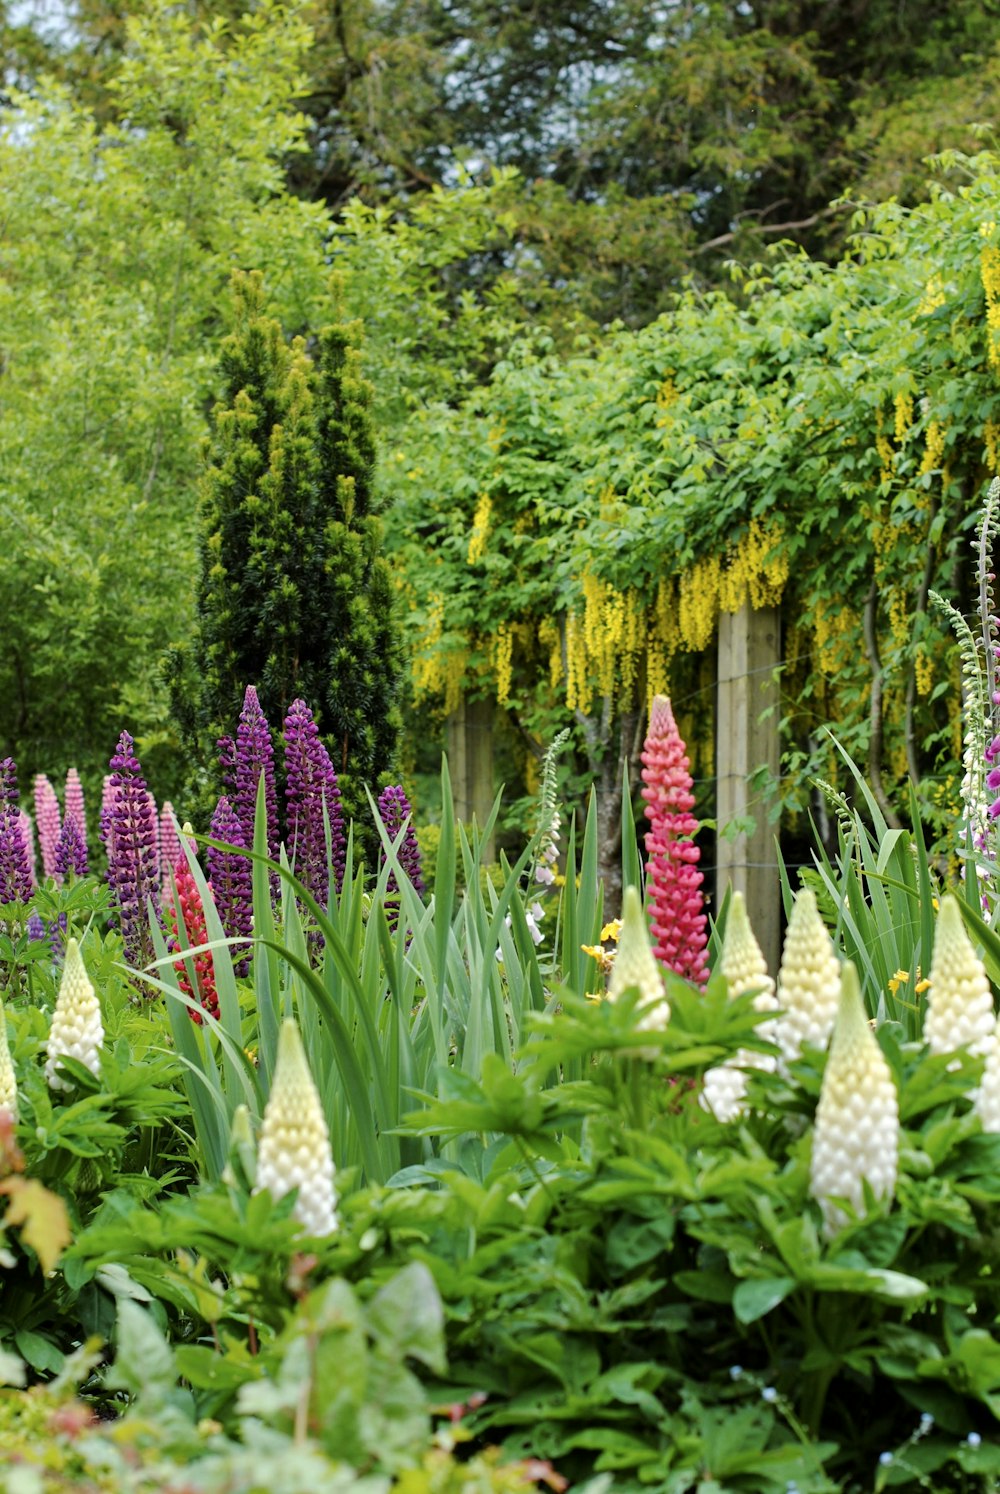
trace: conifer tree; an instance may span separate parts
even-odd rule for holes
[[[223,397],[217,406],[202,491],[197,635],[175,682],[174,709],[191,749],[194,788],[217,794],[214,749],[218,739],[233,732],[248,684],[254,686],[267,719],[280,723],[294,700],[304,699],[314,714],[342,784],[346,809],[354,814],[364,807],[364,782],[375,787],[391,767],[397,727],[398,647],[393,630],[391,577],[381,551],[382,529],[373,494],[374,440],[370,411],[372,388],[361,376],[357,325],[328,327],[318,337],[319,362],[316,366],[301,337],[287,343],[279,323],[268,315],[261,275],[237,273],[233,281],[236,326],[222,347]]]

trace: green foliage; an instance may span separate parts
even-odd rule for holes
[[[374,443],[370,414],[371,386],[359,375],[358,327],[330,326],[319,335],[318,368],[313,365],[302,339],[286,344],[278,321],[267,315],[261,275],[234,276],[235,326],[222,345],[225,397],[215,409],[215,438],[203,484],[200,520],[201,569],[196,640],[179,654],[173,706],[186,736],[192,767],[210,762],[218,737],[232,734],[248,684],[256,687],[263,711],[278,730],[295,698],[307,700],[330,744],[348,809],[357,809],[362,782],[377,783],[390,767],[396,735],[397,644],[393,628],[390,574],[381,553],[381,527],[372,490]]]

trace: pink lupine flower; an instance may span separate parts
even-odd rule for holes
[[[699,825],[691,812],[694,802],[688,757],[667,696],[655,696],[642,755],[643,792],[650,829],[646,835],[648,899],[657,960],[678,974],[700,985],[708,979],[706,959],[707,934],[701,887],[703,876],[697,866],[701,850],[692,842]]]
[[[64,821],[74,820],[79,831],[79,838],[85,848],[87,844],[87,830],[83,789],[77,769],[71,766],[67,772],[64,793]]]
[[[159,849],[164,899],[169,891],[170,873],[184,858],[172,803],[168,800],[163,803],[159,816]]]
[[[34,778],[33,792],[38,844],[41,855],[43,875],[60,881],[56,864],[56,854],[61,828],[61,817],[57,795],[46,775],[40,773]]]

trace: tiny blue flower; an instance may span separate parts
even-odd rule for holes
[[[736,1381],[740,1379],[743,1373],[743,1368],[739,1365],[730,1366],[729,1372],[730,1376],[733,1381]]]
[[[969,1447],[974,1448],[978,1448],[981,1444],[982,1439],[979,1433],[974,1431],[969,1433],[966,1440]]]
[[[922,1431],[928,1431],[934,1426],[935,1418],[930,1412],[923,1412],[920,1418],[920,1427]]]
[[[891,1464],[893,1460],[893,1453],[890,1451],[883,1451],[879,1457],[879,1463],[883,1466],[887,1466]]]
[[[763,1400],[769,1403],[775,1402],[778,1397],[778,1391],[772,1386],[767,1386],[762,1389],[761,1394]]]

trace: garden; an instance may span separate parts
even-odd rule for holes
[[[853,24],[803,5],[697,6],[681,18],[629,0],[526,18],[486,4],[203,7],[152,0],[126,14],[87,0],[52,28],[40,7],[1,7],[5,68],[0,120],[0,1079],[0,1494],[638,1494],[983,1494],[1000,1489],[1000,608],[1000,162],[987,121],[1000,107],[1000,28],[978,5],[873,7]],[[721,629],[766,619],[781,649],[764,673],[777,759],[747,775],[745,819],[722,819]],[[765,828],[776,859],[737,889],[718,872],[721,845]],[[770,900],[783,937],[766,956],[754,911]],[[491,764],[471,803],[476,732]]]

